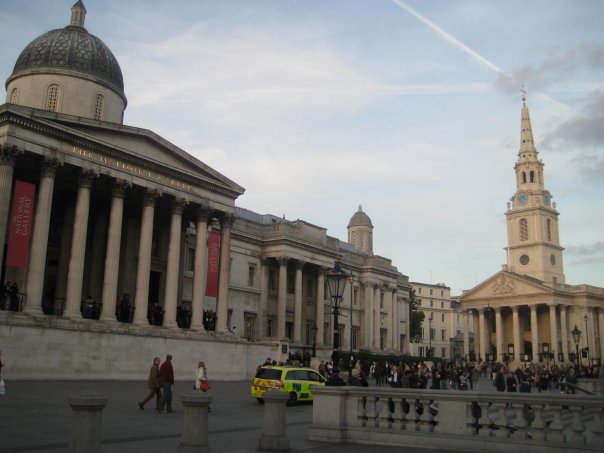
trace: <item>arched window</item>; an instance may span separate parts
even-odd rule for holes
[[[524,241],[528,240],[528,224],[527,219],[523,218],[519,220],[520,240]]]
[[[530,181],[531,183],[535,182],[534,179],[534,175],[535,177],[534,171],[530,171]]]
[[[94,116],[95,121],[96,120],[102,120],[103,114],[104,103],[104,99],[103,95],[97,93],[95,101]]]
[[[526,174],[523,170],[522,175],[522,183],[526,183],[527,182],[526,179]]]
[[[47,95],[46,110],[54,112],[58,111],[58,107],[60,94],[60,88],[58,84],[53,84],[48,87]]]
[[[17,104],[18,102],[18,89],[16,88],[14,88],[11,93],[10,102],[12,104]]]
[[[551,219],[547,219],[546,224],[546,226],[547,240],[550,241],[552,240],[552,232],[551,223]]]

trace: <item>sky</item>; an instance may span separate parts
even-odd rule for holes
[[[447,284],[455,296],[494,275],[506,261],[506,202],[516,192],[514,166],[519,148],[522,85],[525,89],[536,146],[544,165],[545,188],[550,191],[560,213],[559,228],[567,283],[604,286],[604,1],[598,0],[241,0],[83,0],[87,10],[85,27],[111,48],[122,69],[128,103],[124,124],[152,130],[247,189],[236,206],[324,227],[329,235],[347,241],[347,224],[360,205],[374,224],[374,254],[390,258],[399,271],[415,282]],[[0,73],[6,81],[23,47],[44,32],[68,25],[73,0],[0,0]]]

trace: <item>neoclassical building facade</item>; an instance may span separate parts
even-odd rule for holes
[[[557,207],[544,183],[544,163],[539,157],[534,143],[529,111],[523,95],[521,118],[520,146],[515,167],[516,191],[507,204],[507,264],[496,274],[465,293],[460,297],[464,319],[464,355],[481,360],[508,360],[514,363],[531,362],[581,363],[585,365],[600,362],[604,348],[604,288],[587,285],[566,285],[563,267],[563,250],[559,238]],[[468,332],[474,331],[476,348],[471,352]],[[577,344],[571,331],[582,331]],[[576,357],[577,350],[581,351],[580,357]]]
[[[125,348],[140,344],[140,338],[179,338],[194,341],[223,342],[214,355],[218,359],[232,346],[251,362],[263,356],[307,351],[312,343],[326,359],[336,331],[342,350],[408,352],[407,322],[410,282],[388,259],[373,254],[371,221],[361,208],[350,218],[348,243],[329,236],[326,229],[304,222],[258,214],[234,205],[245,189],[152,131],[122,124],[127,101],[120,66],[108,47],[84,28],[86,10],[82,1],[75,2],[68,27],[49,31],[34,40],[22,51],[6,84],[6,103],[0,107],[0,255],[2,282],[14,284],[18,300],[17,311],[1,310],[0,322],[70,331],[115,334]],[[338,326],[333,325],[331,302],[325,290],[325,272],[338,261],[350,277],[341,306]],[[83,305],[93,300],[100,311],[90,319],[83,319]],[[118,320],[116,316],[125,299],[131,306],[129,318]],[[150,319],[152,309],[161,310],[161,322]],[[77,344],[79,337],[62,336],[60,341]],[[232,372],[224,376],[246,377],[231,364]],[[127,335],[138,335],[135,343],[128,343]],[[211,329],[206,322],[209,312],[213,315]],[[98,348],[107,339],[95,339]],[[15,337],[8,331],[5,343]],[[186,312],[185,324],[179,316]]]

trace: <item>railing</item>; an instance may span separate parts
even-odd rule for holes
[[[582,388],[599,396],[604,396],[604,379],[582,378],[578,378],[577,385]]]
[[[582,451],[604,451],[604,398],[597,396],[571,395],[551,393],[546,394],[424,390],[410,389],[380,389],[352,387],[326,387],[314,389],[313,419],[308,439],[325,442],[427,447],[476,451],[510,452],[515,448],[530,448],[531,453]]]

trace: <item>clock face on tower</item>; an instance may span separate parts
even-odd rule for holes
[[[520,193],[518,197],[518,202],[522,205],[526,204],[528,200],[528,198],[527,194],[523,193]]]

